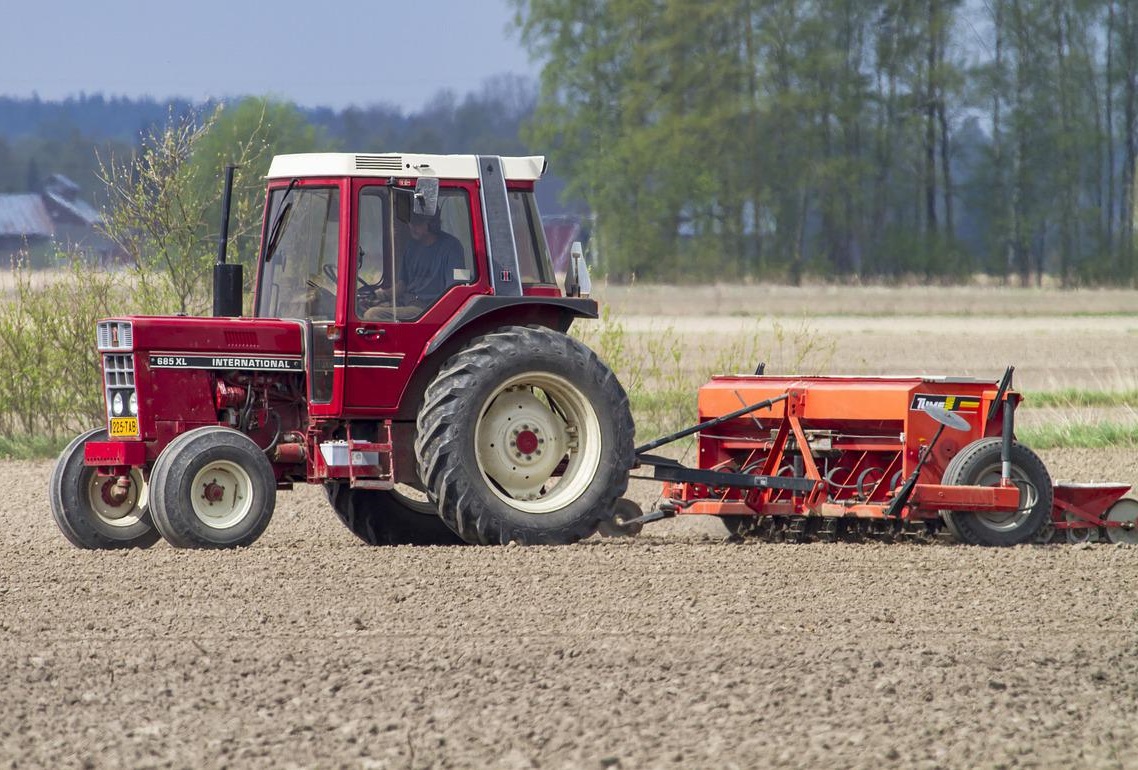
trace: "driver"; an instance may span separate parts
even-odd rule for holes
[[[437,213],[433,216],[412,214],[409,224],[410,240],[397,266],[394,294],[400,316],[415,317],[438,299],[452,282],[455,270],[463,267],[465,262],[463,246],[455,237],[441,230],[441,216]],[[391,288],[381,287],[373,292],[373,305],[361,315],[366,320],[380,320],[390,317]]]

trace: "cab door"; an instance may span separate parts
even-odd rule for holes
[[[429,339],[473,295],[478,294],[484,279],[476,270],[475,249],[480,247],[471,224],[473,183],[442,186],[439,195],[439,213],[424,232],[423,223],[410,221],[410,191],[387,185],[386,180],[353,180],[354,217],[350,253],[353,257],[353,295],[349,297],[345,339],[344,410],[353,414],[383,416],[395,409]]]

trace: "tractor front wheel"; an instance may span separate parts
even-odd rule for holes
[[[159,534],[152,525],[148,505],[148,487],[140,469],[132,469],[125,489],[117,488],[118,479],[98,475],[95,468],[87,466],[84,461],[84,448],[88,441],[104,441],[107,437],[106,429],[99,428],[87,432],[74,439],[61,453],[53,469],[49,485],[49,499],[54,520],[64,536],[75,546],[88,549],[109,549],[135,547],[146,548],[158,541]]]
[[[1053,502],[1053,484],[1043,461],[1028,447],[1012,442],[1010,479],[1020,490],[1020,506],[1014,511],[971,512],[967,511],[942,511],[941,515],[950,531],[963,543],[985,546],[1009,546],[1033,542],[1040,531],[1050,520]],[[948,485],[997,486],[1001,479],[1001,437],[978,439],[966,446],[951,460],[945,470],[942,483]]]
[[[633,463],[633,426],[626,394],[612,372],[584,344],[556,331],[534,327],[508,327],[476,339],[446,362],[428,388],[418,420],[416,445],[420,476],[443,521],[467,542],[486,544],[565,544],[592,535],[603,521],[612,519]]]
[[[337,515],[350,531],[366,543],[373,546],[390,545],[461,545],[466,543],[442,521],[433,505],[428,502],[413,499],[396,490],[380,490],[352,489],[344,482],[326,482],[324,486],[327,497]]]
[[[250,545],[265,531],[275,507],[276,479],[271,465],[261,449],[244,433],[218,426],[207,426],[189,431],[172,441],[160,455],[151,474],[151,507],[155,525],[166,540],[177,548],[224,548]]]

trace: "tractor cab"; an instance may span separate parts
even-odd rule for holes
[[[397,409],[409,379],[432,340],[476,297],[556,299],[560,297],[532,188],[545,167],[542,157],[499,158],[474,156],[307,154],[276,156],[270,168],[259,269],[253,312],[256,317],[300,319],[307,324],[311,410],[326,415]]]

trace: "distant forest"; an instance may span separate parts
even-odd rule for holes
[[[446,90],[411,115],[393,107],[299,110],[329,150],[532,153],[550,156],[553,176],[538,188],[544,212],[572,211],[590,217],[592,259],[612,280],[783,280],[961,281],[983,274],[1010,284],[1135,285],[1138,281],[1135,211],[1138,194],[1138,3],[1122,0],[852,0],[541,0],[514,0],[521,41],[544,66],[539,83],[503,76],[462,97]],[[203,105],[112,99],[90,94],[58,104],[0,98],[0,190],[25,190],[48,172],[63,172],[95,191],[93,152],[128,152],[144,127]]]
[[[132,99],[95,93],[53,102],[32,98],[0,97],[0,193],[35,191],[50,174],[63,173],[83,187],[83,195],[98,205],[105,203],[98,172],[98,157],[128,156],[155,127],[181,120],[185,115],[208,116],[217,105],[179,100]],[[528,146],[521,137],[521,124],[533,114],[538,89],[530,79],[501,75],[487,80],[480,90],[461,96],[445,89],[434,95],[421,110],[409,113],[390,105],[342,109],[291,107],[316,129],[320,151],[528,154],[547,154]],[[539,188],[543,211],[554,213],[567,210],[559,195],[565,184],[554,172]]]
[[[830,0],[513,0],[526,46],[545,66],[532,137],[538,144],[555,147],[557,165],[591,206],[611,276],[699,274],[711,278],[757,277],[796,280],[810,274],[832,278],[955,280],[982,272],[1016,283],[1033,283],[1048,273],[1064,285],[1135,282],[1135,164],[1138,159],[1138,3],[1130,0]]]

